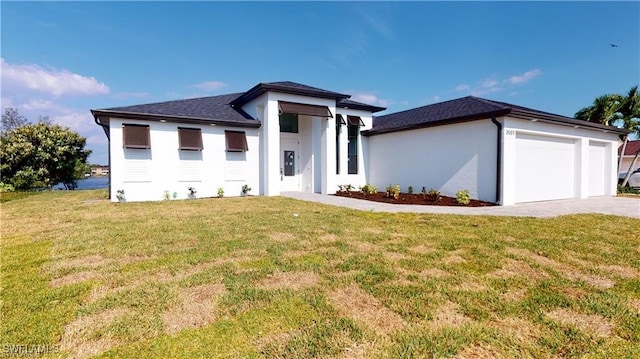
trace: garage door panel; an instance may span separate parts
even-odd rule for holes
[[[606,194],[605,188],[607,171],[606,170],[606,144],[598,142],[590,141],[589,146],[589,177],[588,179],[589,183],[588,190],[589,188],[588,196],[602,196]]]
[[[574,140],[554,137],[518,133],[516,137],[516,202],[527,202],[571,198],[575,197],[575,149]]]

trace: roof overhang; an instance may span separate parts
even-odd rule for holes
[[[251,100],[256,98],[269,91],[281,93],[305,96],[328,99],[333,99],[337,101],[351,97],[350,95],[337,93],[332,92],[301,88],[293,88],[276,84],[260,83],[229,103],[234,107],[242,105]]]
[[[139,120],[156,121],[160,122],[165,121],[170,121],[176,123],[180,123],[202,125],[222,125],[232,127],[258,128],[262,125],[259,121],[249,122],[251,121],[244,122],[230,121],[222,119],[213,119],[193,117],[183,116],[176,116],[152,114],[136,113],[106,110],[90,110],[99,125],[101,123],[105,124],[103,118],[117,118]]]
[[[613,133],[621,136],[628,135],[630,131],[619,128],[560,116],[548,115],[537,113],[531,113],[523,110],[507,109],[502,109],[496,111],[480,114],[475,114],[472,116],[454,118],[428,122],[419,124],[413,124],[385,129],[386,128],[376,129],[375,126],[370,130],[364,131],[361,133],[366,136],[371,136],[388,133],[404,131],[423,128],[440,126],[486,119],[505,116],[537,122],[546,123],[576,128],[582,128],[607,133]]]

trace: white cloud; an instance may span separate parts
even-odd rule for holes
[[[524,83],[538,76],[542,73],[542,71],[538,69],[534,69],[532,70],[524,72],[522,75],[515,75],[510,77],[503,81],[511,84],[519,84]]]
[[[502,79],[493,76],[486,78],[478,83],[474,87],[466,84],[461,84],[455,87],[455,92],[464,92],[474,96],[480,96],[486,94],[500,92],[506,90],[510,90],[510,96],[514,96],[517,92],[511,88],[522,85],[534,78],[541,75],[542,71],[538,69],[535,69],[524,72],[523,74],[509,76]]]
[[[219,81],[206,81],[204,82],[192,85],[192,87],[196,88],[203,91],[213,91],[226,87],[227,85],[226,83]]]
[[[56,97],[70,95],[90,95],[109,94],[109,87],[103,83],[99,82],[93,77],[86,77],[66,70],[50,69],[45,69],[35,64],[19,65],[7,63],[3,58],[0,58],[1,72],[1,76],[3,87],[3,92],[10,91],[33,91],[50,95]]]
[[[379,98],[374,92],[353,92],[349,91],[346,93],[352,93],[351,100],[364,103],[366,104],[384,107],[387,107],[395,103],[391,100],[388,100]]]
[[[493,88],[500,82],[493,78],[488,78],[490,79],[484,79],[486,80],[482,81],[481,86],[485,88]]]
[[[436,102],[440,101],[440,98],[442,97],[438,96],[434,96],[431,100],[431,102],[435,103]]]
[[[390,40],[393,36],[393,32],[384,20],[367,12],[361,11],[360,14],[365,21],[377,32],[381,35]]]

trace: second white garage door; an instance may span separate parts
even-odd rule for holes
[[[575,149],[574,140],[570,139],[518,133],[516,137],[516,202],[528,202],[559,199],[574,198],[576,194],[575,187]]]
[[[606,186],[606,177],[607,173],[606,168],[606,144],[598,142],[590,141],[589,146],[589,189],[588,196],[601,196],[605,195]]]

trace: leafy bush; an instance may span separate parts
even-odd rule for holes
[[[408,188],[407,193],[409,194],[413,194],[413,188],[412,186],[408,186]]]
[[[125,202],[126,200],[125,195],[125,191],[122,189],[118,189],[116,192],[116,197],[119,203],[120,202]]]
[[[617,190],[618,193],[623,194],[640,194],[640,189],[636,189],[628,186],[624,186],[618,185]]]
[[[167,201],[170,200],[170,192],[167,190],[165,190],[163,194],[163,200]]]
[[[468,190],[461,190],[456,193],[456,200],[458,204],[464,205],[468,205],[471,201],[471,199],[470,194]]]
[[[247,194],[251,191],[251,187],[250,187],[246,184],[244,184],[241,189],[241,194],[244,196],[249,195]]]
[[[193,199],[197,198],[196,197],[196,194],[197,192],[195,188],[190,186],[187,190],[188,190],[188,198]]]
[[[366,184],[360,188],[361,192],[362,192],[369,195],[377,193],[377,187],[370,184]]]
[[[223,187],[218,187],[217,192],[217,196],[220,198],[224,197],[224,191]]]
[[[397,199],[399,198],[400,190],[400,186],[399,184],[393,185],[390,184],[386,189],[386,196],[389,197],[394,197],[392,198]]]
[[[426,197],[431,201],[436,202],[441,199],[440,195],[442,194],[438,191],[432,188],[427,192]]]
[[[10,192],[14,192],[15,190],[14,186],[10,184],[5,184],[7,183],[0,182],[0,193]]]

